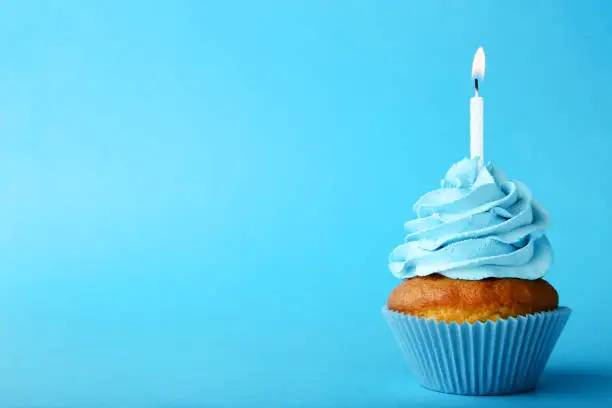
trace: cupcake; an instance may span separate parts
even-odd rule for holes
[[[518,393],[534,389],[557,340],[570,314],[570,309],[559,306],[557,290],[543,278],[552,263],[551,245],[544,232],[550,220],[544,208],[532,198],[531,192],[524,184],[507,178],[504,173],[490,164],[481,168],[477,159],[464,159],[451,167],[442,181],[441,188],[423,195],[413,207],[417,218],[405,224],[405,242],[394,249],[389,258],[389,270],[402,281],[390,294],[383,312],[412,370],[424,387],[440,392],[469,395],[489,395]]]

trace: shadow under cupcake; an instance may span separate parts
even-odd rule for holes
[[[479,169],[477,159],[465,159],[451,167],[442,182],[442,188],[423,195],[414,206],[418,218],[405,224],[406,240],[391,253],[389,266],[393,274],[403,280],[391,293],[383,312],[412,370],[424,387],[440,392],[469,395],[495,395],[525,392],[534,389],[570,314],[569,308],[558,307],[558,293],[550,284],[541,278],[552,263],[551,245],[543,232],[550,220],[543,207],[533,200],[527,187],[519,182],[507,179],[503,173],[490,165]]]

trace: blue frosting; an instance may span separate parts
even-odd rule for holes
[[[489,164],[479,170],[478,159],[464,159],[451,167],[442,181],[441,188],[423,195],[413,206],[418,218],[405,223],[405,242],[394,249],[389,258],[389,268],[395,276],[403,279],[436,273],[455,279],[476,280],[493,277],[497,278],[508,277],[536,280],[544,275],[552,262],[552,250],[544,231],[549,222],[549,216],[543,207],[533,199],[530,190],[522,183],[508,179],[503,172]]]

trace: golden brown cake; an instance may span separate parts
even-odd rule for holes
[[[558,305],[558,295],[556,290],[546,281],[542,279],[532,280],[509,278],[490,278],[482,280],[464,280],[447,278],[437,274],[428,276],[406,279],[392,291],[387,301],[387,307],[392,310],[420,317],[458,323],[494,320],[552,310],[556,309]]]

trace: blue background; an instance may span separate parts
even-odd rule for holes
[[[604,406],[612,394],[612,335],[609,252],[612,127],[609,100],[612,94],[612,10],[606,1],[558,2],[318,1],[58,1],[3,2],[0,12],[0,251],[0,405],[8,407],[209,407],[344,406],[359,407],[573,405]],[[473,53],[482,44],[487,52],[487,77],[481,88],[485,101],[485,158],[528,185],[554,219],[549,234],[557,256],[548,276],[573,315],[551,359],[539,392],[522,396],[478,399],[437,394],[421,389],[408,370],[379,310],[397,281],[387,270],[387,253],[402,240],[402,223],[412,217],[411,205],[424,192],[436,187],[449,165],[468,154],[470,72]]]

